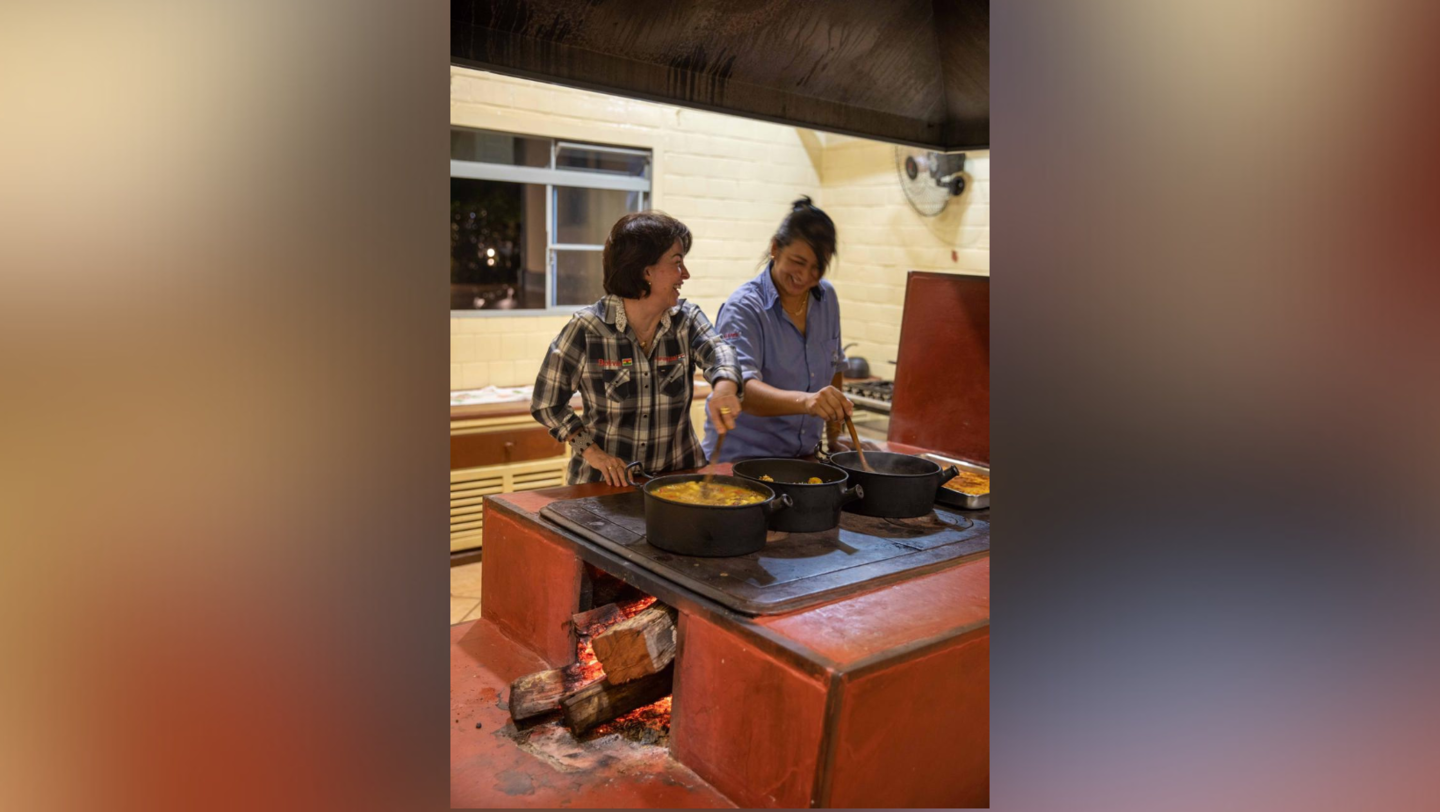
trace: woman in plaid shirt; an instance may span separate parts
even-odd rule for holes
[[[733,348],[721,340],[698,307],[679,298],[680,287],[690,275],[683,262],[692,242],[689,229],[682,223],[657,211],[627,214],[615,224],[603,250],[604,298],[576,313],[550,347],[535,382],[531,413],[557,439],[571,444],[570,484],[601,481],[618,486],[632,483],[624,465],[635,460],[650,474],[702,466],[706,460],[689,418],[694,368],[701,367],[714,392],[708,403],[711,424],[723,433],[733,427],[740,410],[741,375]],[[576,390],[582,395],[583,415],[576,415],[569,403]]]

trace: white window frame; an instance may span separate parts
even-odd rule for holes
[[[560,314],[569,315],[583,304],[556,305],[556,250],[603,251],[603,245],[554,243],[557,230],[556,215],[557,187],[565,187],[639,192],[639,210],[646,209],[651,199],[654,158],[651,150],[619,147],[549,138],[551,144],[549,167],[537,167],[454,160],[450,160],[450,176],[454,178],[520,183],[545,186],[546,207],[545,308],[506,310],[450,310],[451,318],[548,316]],[[557,154],[562,147],[647,157],[646,173],[643,177],[556,168]],[[519,137],[540,138],[519,133],[507,134]]]

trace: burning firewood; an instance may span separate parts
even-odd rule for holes
[[[593,683],[566,696],[561,701],[565,722],[576,735],[581,734],[595,726],[655,702],[669,695],[672,691],[673,667],[666,667],[659,672],[619,685],[614,684],[608,679]]]
[[[511,683],[509,705],[513,719],[519,721],[560,709],[560,701],[564,697],[605,677],[587,644],[591,637],[625,619],[625,612],[616,604],[609,604],[591,610],[573,615],[571,619],[572,627],[580,643],[577,653],[580,661],[561,668],[538,672],[520,678]]]
[[[519,721],[559,709],[563,697],[599,680],[594,677],[588,677],[579,669],[573,666],[533,673],[519,678],[511,684],[508,704],[512,719]]]
[[[630,618],[618,623],[593,638],[592,645],[596,656],[604,668],[607,679],[612,685],[621,685],[661,671],[673,661],[676,644],[676,609],[660,604],[656,604]]]
[[[611,603],[591,610],[573,615],[571,620],[572,628],[577,636],[593,636],[602,632],[607,628],[624,619],[625,615],[617,604]]]

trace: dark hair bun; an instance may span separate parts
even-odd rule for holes
[[[792,205],[792,211],[800,211],[806,208],[815,208],[811,198],[807,195],[796,200]]]

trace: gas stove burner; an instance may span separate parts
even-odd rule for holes
[[[843,384],[844,391],[880,400],[888,401],[892,399],[894,382],[886,380],[856,382]]]
[[[874,381],[864,381],[846,382],[842,384],[842,389],[855,402],[860,405],[883,411],[889,411],[889,405],[893,399],[894,382],[889,380],[876,380]]]

